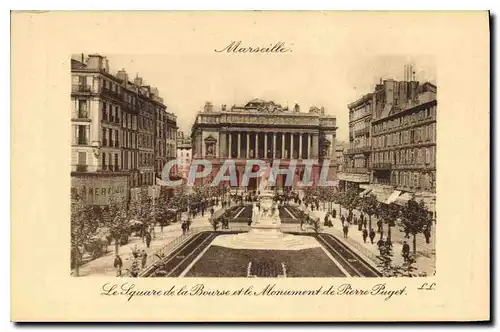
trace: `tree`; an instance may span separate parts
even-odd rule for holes
[[[70,223],[71,227],[71,250],[72,264],[75,268],[75,272],[76,276],[79,276],[79,268],[81,264],[85,245],[90,242],[97,226],[94,217],[95,217],[93,207],[86,204],[79,195],[72,200],[71,207],[71,218]]]
[[[358,207],[360,203],[360,199],[358,191],[354,188],[349,188],[348,190],[344,192],[341,199],[342,203],[342,204],[349,212],[349,214],[351,214],[353,210],[357,208]]]
[[[418,202],[413,198],[407,202],[407,207],[403,209],[400,221],[400,225],[403,231],[413,236],[413,254],[416,255],[416,238],[417,234],[422,233],[428,229],[432,226],[432,217],[426,207],[423,201]]]
[[[119,247],[124,237],[130,235],[130,216],[129,218],[130,211],[127,206],[126,202],[125,202],[120,198],[116,196],[109,197],[108,206],[109,220],[107,226],[109,228],[110,234],[112,238],[115,242],[115,254],[119,254]]]
[[[321,224],[320,218],[318,217],[311,217],[307,220],[309,220],[309,224],[311,228],[312,228],[315,233],[320,233],[322,229]]]
[[[379,206],[380,204],[375,195],[371,193],[367,195],[360,201],[360,207],[361,211],[362,211],[368,215],[369,221],[369,231],[371,231],[372,227],[372,216],[377,214],[379,210]]]
[[[392,227],[396,224],[395,222],[401,214],[401,210],[399,206],[394,203],[390,203],[392,204],[379,204],[379,217],[383,222],[387,224],[388,228],[388,231],[387,240],[391,241],[391,231]]]
[[[141,234],[141,238],[144,240],[145,233],[149,225],[154,219],[154,215],[152,207],[152,200],[147,191],[147,190],[142,189],[137,198],[132,200],[129,207],[129,215],[130,217],[142,222]]]

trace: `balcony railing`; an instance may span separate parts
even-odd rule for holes
[[[392,164],[390,163],[374,163],[372,167],[373,169],[378,170],[388,170],[392,169]]]
[[[119,93],[110,89],[105,88],[101,88],[101,93],[106,96],[111,97],[113,98],[121,101],[123,98],[123,96]]]
[[[91,87],[90,85],[82,84],[73,84],[72,87],[72,92],[85,93],[91,93]]]
[[[77,165],[76,168],[76,172],[87,172],[88,168],[88,165]]]
[[[359,147],[347,149],[347,154],[354,154],[359,153],[370,152],[371,150],[371,146],[362,146],[364,147]]]
[[[369,173],[369,172],[368,168],[364,167],[356,167],[352,168],[345,168],[344,171],[346,173],[360,174],[364,174]]]
[[[88,141],[87,137],[77,137],[77,144],[80,145],[88,145]]]
[[[368,127],[366,127],[355,131],[355,136],[367,135],[365,134],[369,133],[370,129],[369,127]]]

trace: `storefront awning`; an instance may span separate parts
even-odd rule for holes
[[[406,206],[408,201],[412,199],[413,198],[413,194],[408,192],[406,192],[397,197],[395,203],[402,206]]]
[[[366,195],[371,191],[373,190],[370,188],[368,188],[366,189],[358,195],[361,197],[364,197]]]
[[[396,190],[392,192],[388,198],[386,202],[386,204],[390,204],[395,202],[398,197],[401,193],[401,191]]]

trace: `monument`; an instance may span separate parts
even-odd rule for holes
[[[266,166],[269,171],[264,172],[261,178],[259,189],[259,197],[258,195],[259,206],[254,203],[252,210],[252,219],[251,228],[249,232],[232,235],[223,235],[216,237],[212,244],[235,249],[285,250],[299,250],[319,247],[319,243],[314,238],[307,236],[299,236],[283,233],[280,228],[281,224],[278,205],[273,200],[274,193],[269,189],[269,178],[275,175],[269,165]]]

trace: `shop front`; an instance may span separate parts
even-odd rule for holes
[[[102,175],[98,174],[94,175],[85,175],[73,175],[71,178],[71,191],[72,197],[80,197],[84,200],[86,204],[100,206],[104,206],[108,204],[111,197],[121,200],[128,200],[129,194],[129,190],[128,175]]]

